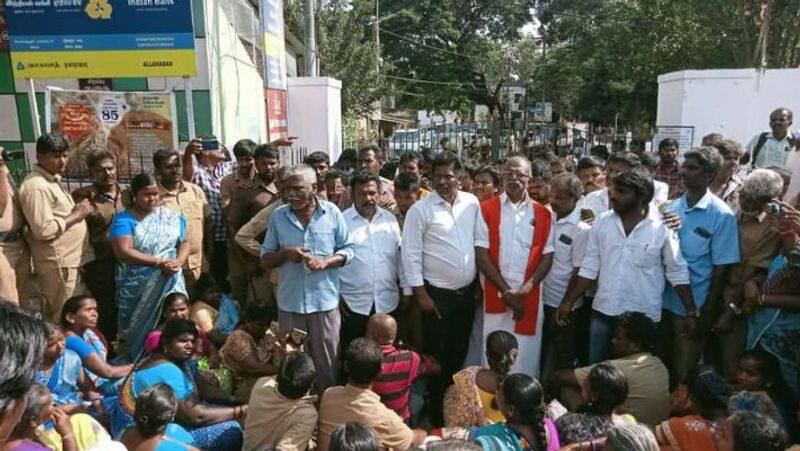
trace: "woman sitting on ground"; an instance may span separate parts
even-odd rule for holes
[[[137,397],[146,389],[159,383],[164,383],[171,387],[179,403],[176,415],[176,422],[188,429],[198,447],[204,449],[239,449],[242,444],[242,430],[237,420],[242,418],[247,412],[247,407],[243,401],[229,395],[217,387],[208,383],[202,378],[195,379],[188,363],[194,355],[199,334],[194,323],[185,319],[173,319],[165,324],[159,342],[158,350],[137,365],[129,382],[124,385],[122,394],[123,402],[128,411],[135,410],[131,401]],[[229,407],[218,407],[209,404],[225,405]]]
[[[257,379],[264,376],[273,376],[276,372],[276,367],[273,361],[275,348],[274,343],[267,343],[266,333],[275,317],[269,306],[251,303],[245,308],[244,321],[229,337],[220,351],[223,363],[232,370],[235,378],[235,395],[243,399],[248,399]]]
[[[209,340],[208,336],[201,328],[197,327],[199,338],[194,358],[188,363],[196,376],[203,372],[204,376],[210,375],[214,383],[229,393],[233,393],[233,374],[229,369],[220,366],[220,357],[216,345]],[[176,292],[167,296],[164,301],[163,322],[153,331],[148,334],[145,344],[145,355],[149,355],[157,350],[163,327],[167,321],[178,318],[189,319],[190,308],[186,294]]]
[[[70,451],[85,450],[91,448],[109,450],[119,449],[120,444],[112,442],[110,436],[100,424],[90,416],[82,413],[70,415],[59,408],[54,407],[52,396],[46,387],[39,383],[34,383],[29,390],[27,396],[27,405],[5,449],[13,451]]]
[[[96,329],[98,320],[97,300],[89,296],[81,295],[69,298],[62,308],[61,325],[66,335],[66,348],[73,351],[79,355],[86,370],[86,374],[98,390],[105,394],[115,395],[124,377],[128,375],[132,369],[132,365],[115,366],[107,362],[109,347],[103,335]]]
[[[538,381],[525,374],[517,373],[504,378],[495,396],[499,409],[507,420],[505,422],[472,429],[469,434],[470,440],[477,442],[485,450],[511,451],[538,450],[556,451],[560,448],[559,437],[555,426],[551,420],[545,416],[546,407],[543,402],[543,390]]]
[[[46,323],[49,334],[40,369],[36,375],[36,380],[49,390],[55,403],[60,410],[68,414],[79,413],[85,413],[90,409],[94,409],[93,413],[98,414],[102,413],[100,396],[92,393],[93,387],[90,380],[84,372],[80,357],[73,351],[66,348],[65,337],[61,329],[53,323]],[[89,402],[90,397],[95,398]]]
[[[194,440],[189,432],[174,422],[177,409],[177,401],[171,388],[166,384],[158,383],[142,391],[136,401],[136,413],[134,419],[137,427],[128,429],[123,437],[123,443],[129,450],[144,451],[196,451]]]
[[[657,426],[655,430],[657,439],[663,450],[698,451],[711,450],[715,449],[714,434],[718,433],[727,416],[727,403],[732,391],[730,386],[724,378],[707,365],[699,365],[687,373],[684,379],[673,391],[670,398],[671,418]]]
[[[468,367],[452,376],[454,384],[447,390],[444,399],[444,419],[446,427],[462,427],[479,426],[506,421],[495,401],[495,394],[501,382],[508,374],[517,357],[518,349],[518,343],[514,335],[506,331],[498,330],[489,334],[486,340],[486,358],[490,368],[484,368],[477,366]]]
[[[191,304],[190,319],[204,331],[215,345],[219,347],[223,345],[226,339],[234,330],[239,322],[239,304],[228,295],[223,293],[218,283],[210,273],[202,273],[195,286],[196,300]]]
[[[628,396],[627,378],[618,368],[606,363],[602,363],[593,367],[588,374],[586,382],[582,388],[582,397],[588,401],[578,408],[576,413],[569,413],[557,419],[555,423],[560,437],[560,441],[563,445],[592,440],[605,435],[606,431],[614,424],[629,423],[636,423],[631,415],[619,415],[615,412]]]

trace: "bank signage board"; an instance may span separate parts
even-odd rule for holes
[[[8,29],[12,66],[15,78],[94,78],[117,77],[170,77],[193,76],[196,72],[191,0],[5,0],[5,18]]]

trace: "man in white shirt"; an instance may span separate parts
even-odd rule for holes
[[[588,311],[583,306],[582,296],[575,303],[570,323],[562,327],[556,324],[555,315],[569,285],[575,284],[588,239],[590,226],[581,220],[579,209],[575,206],[582,193],[581,180],[575,174],[565,173],[556,176],[551,183],[550,204],[555,215],[552,233],[554,241],[554,251],[552,267],[543,282],[544,324],[542,370],[542,380],[547,380],[547,375],[556,370],[573,367],[580,355],[579,348],[584,349],[589,336],[583,332],[588,329]]]
[[[622,152],[611,155],[605,170],[606,180],[610,180],[619,173],[637,167],[641,167],[642,163],[639,157],[635,154],[628,152]],[[609,188],[606,187],[600,190],[592,192],[586,195],[579,201],[578,205],[580,209],[590,209],[595,219],[610,209],[609,194]],[[662,182],[653,180],[653,185],[654,193],[652,201],[652,205],[657,208],[668,200],[668,186]]]
[[[568,288],[557,313],[557,321],[561,326],[566,323],[576,301],[586,290],[593,280],[597,280],[597,292],[594,298],[590,321],[589,362],[594,364],[606,358],[611,333],[616,317],[630,311],[643,313],[657,323],[661,318],[662,296],[666,280],[671,283],[690,317],[687,327],[696,330],[696,309],[690,288],[688,267],[680,252],[678,237],[661,221],[659,212],[651,205],[653,194],[652,176],[642,168],[635,168],[620,173],[613,178],[609,193],[613,211],[607,212],[596,220],[589,234],[589,239],[576,284]]]
[[[403,279],[400,253],[401,233],[397,220],[392,213],[378,206],[381,189],[381,181],[378,176],[366,171],[358,172],[352,179],[350,187],[354,204],[343,212],[354,246],[354,256],[349,265],[342,267],[339,273],[340,281],[340,295],[344,302],[340,307],[343,313],[343,322],[340,341],[342,349],[347,349],[351,341],[364,335],[369,317],[372,313],[392,313],[398,308],[400,297],[397,281]],[[405,294],[410,295],[412,290],[407,286]]]
[[[528,184],[532,176],[531,164],[525,157],[516,156],[509,159],[502,170],[504,192],[481,203],[481,216],[476,220],[475,247],[476,259],[483,276],[484,298],[483,333],[484,337],[497,330],[504,330],[514,334],[519,344],[518,357],[511,369],[512,372],[521,372],[538,379],[544,319],[542,308],[540,283],[551,268],[553,251],[552,216],[545,206],[531,199],[528,194]]]
[[[769,123],[771,132],[765,132],[754,136],[750,141],[746,147],[747,151],[746,158],[750,158],[752,168],[767,168],[773,166],[786,167],[792,151],[796,145],[790,132],[790,128],[793,123],[793,114],[791,110],[782,107],[776,109],[770,114]]]
[[[460,369],[466,355],[475,311],[475,279],[477,271],[475,256],[475,224],[479,209],[478,199],[474,195],[458,190],[459,177],[464,169],[457,156],[450,152],[441,152],[432,161],[432,181],[435,192],[423,198],[408,210],[404,224],[402,253],[404,269],[408,284],[412,287],[423,316],[424,351],[438,360],[442,367],[442,374],[431,382],[431,405],[434,424],[441,423],[441,407],[444,391],[452,380],[452,375]]]

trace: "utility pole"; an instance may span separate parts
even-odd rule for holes
[[[380,75],[381,65],[380,35],[380,29],[379,0],[375,0],[375,11],[374,34],[374,38],[376,49],[376,66],[378,75]]]
[[[305,57],[305,63],[306,75],[310,77],[318,77],[317,54],[315,32],[315,0],[306,0],[306,18]]]

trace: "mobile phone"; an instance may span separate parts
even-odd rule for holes
[[[307,336],[307,332],[303,330],[297,328],[293,328],[289,333],[287,338],[290,343],[296,347],[299,347],[303,345],[305,341]]]
[[[215,138],[202,138],[201,142],[203,151],[215,151],[219,150],[220,146],[219,140]]]

